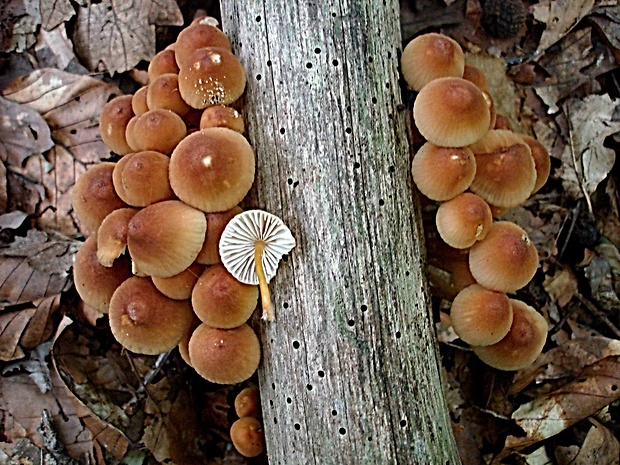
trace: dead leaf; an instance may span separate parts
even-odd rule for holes
[[[559,389],[520,406],[511,416],[527,435],[522,437],[509,436],[506,440],[505,447],[499,457],[505,457],[511,453],[541,441],[557,434],[581,420],[588,417],[613,402],[620,398],[620,356],[616,355],[605,358],[587,367],[579,374],[578,378]]]
[[[620,59],[620,6],[616,4],[609,5],[597,5],[589,19],[597,25],[600,32],[605,35],[605,36],[613,50],[616,57]]]
[[[0,314],[0,360],[5,361],[9,361],[23,358],[25,355],[19,344],[22,334],[35,311],[33,308],[24,310],[17,310]]]
[[[41,18],[42,26],[45,30],[50,31],[59,25],[71,19],[75,15],[75,11],[69,0],[40,0]]]
[[[560,270],[553,275],[546,275],[543,284],[543,286],[551,298],[561,308],[565,307],[572,299],[575,294],[578,290],[578,281],[571,268],[567,267]]]
[[[52,148],[54,144],[51,138],[50,130],[46,122],[37,111],[29,107],[0,97],[0,159],[9,165],[21,166],[25,159],[34,154],[40,154]]]
[[[19,53],[23,52],[33,45],[35,41],[34,35],[38,27],[41,23],[41,18],[38,0],[11,0],[7,2],[0,3],[0,35],[2,52],[15,52]]]
[[[581,448],[574,458],[571,460],[570,465],[616,465],[620,464],[620,444],[612,432],[602,424],[595,420],[591,420],[593,425],[589,430]]]
[[[7,172],[5,164],[1,159],[0,162],[0,212],[5,212],[7,208],[8,201],[7,186]]]
[[[78,8],[76,28],[72,39],[77,53],[86,64],[87,68],[92,71],[101,70],[100,63],[102,63],[110,74],[127,71],[133,68],[142,60],[149,61],[155,54],[155,25],[179,26],[183,24],[183,18],[176,2],[172,0],[103,0],[97,3],[91,2]]]
[[[620,255],[617,248],[608,242],[597,247],[597,251],[606,252],[608,256],[597,254],[584,269],[585,274],[589,281],[592,297],[600,306],[610,312],[616,311],[620,309],[620,300],[614,287],[614,283],[618,277],[618,262],[620,259]],[[616,265],[616,273],[612,272],[612,267],[610,261]]]
[[[44,68],[55,68],[61,70],[65,70],[72,62],[76,63],[77,59],[73,51],[73,46],[68,38],[64,23],[50,30],[41,29],[37,37],[37,41],[34,48],[36,52],[38,67]]]
[[[585,16],[591,12],[595,2],[594,0],[543,0],[531,8],[535,19],[545,24],[546,27],[541,37],[536,54],[539,55],[561,39],[581,21]]]

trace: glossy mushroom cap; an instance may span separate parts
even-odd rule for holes
[[[176,61],[179,68],[184,64],[194,51],[201,48],[208,47],[219,47],[231,52],[232,48],[230,41],[224,33],[216,27],[210,24],[193,24],[180,32],[177,38],[175,46]]]
[[[258,387],[254,386],[248,386],[239,392],[235,397],[234,404],[235,412],[239,418],[249,416],[259,419],[261,418],[261,409],[259,391]]]
[[[436,225],[440,236],[449,246],[460,249],[464,249],[470,247],[476,242],[485,238],[491,226],[493,219],[490,207],[482,198],[475,194],[469,192],[465,192],[448,201],[441,204],[437,210],[436,219]]]
[[[465,191],[470,185],[474,178],[476,170],[475,158],[471,150],[466,147],[440,147],[427,141],[418,151],[413,158],[411,170],[414,182],[422,194],[433,200],[440,201],[448,200]]]
[[[127,143],[125,135],[126,128],[129,121],[134,115],[132,107],[132,95],[122,95],[114,98],[105,105],[100,114],[99,127],[102,140],[112,151],[119,155],[123,155],[132,151]]]
[[[530,196],[536,181],[536,175],[535,164],[529,147],[517,133],[505,130],[490,130],[481,140],[470,146],[475,156],[476,162],[476,174],[470,187],[471,191],[479,195],[490,204],[501,207],[513,207],[522,203]]]
[[[166,154],[170,154],[180,141],[186,136],[187,132],[185,124],[179,115],[169,110],[163,109],[153,109],[145,113],[138,118],[133,127],[133,137],[138,148],[141,151],[149,150],[156,151]]]
[[[193,333],[190,339],[189,346],[190,359],[193,367],[199,375],[211,382],[219,384],[235,384],[246,380],[251,377],[258,367],[261,355],[260,348],[260,343],[254,331],[246,324],[233,329],[217,329],[201,324]]]
[[[194,263],[178,274],[170,277],[151,277],[154,284],[161,293],[170,298],[176,300],[181,300],[190,299],[194,286],[204,271],[205,267],[198,263]]]
[[[462,78],[471,82],[484,91],[489,92],[489,85],[486,76],[482,70],[477,66],[465,63],[464,68],[463,74]]]
[[[119,196],[130,205],[138,207],[144,207],[160,201],[173,199],[175,197],[169,182],[169,166],[170,158],[162,153],[154,151],[143,151],[131,155],[127,162],[122,164],[121,179],[122,189],[118,190]]]
[[[74,280],[77,292],[85,303],[97,311],[104,313],[108,312],[110,301],[115,290],[127,279],[131,276],[131,266],[128,257],[122,257],[114,262],[113,266],[105,267],[100,264],[97,255],[97,240],[95,236],[90,236],[82,245],[76,254],[73,269]]]
[[[513,310],[513,321],[507,335],[500,341],[492,345],[481,347],[473,347],[474,353],[485,363],[497,369],[509,371],[522,369],[531,364],[541,353],[546,341],[548,326],[544,318],[533,308],[521,301],[510,299],[511,306]]]
[[[134,93],[132,100],[132,108],[135,116],[139,116],[147,112],[149,109],[147,101],[147,94],[149,87],[148,85],[142,87]],[[128,145],[132,146],[128,142]]]
[[[199,124],[201,129],[204,129],[212,127],[226,127],[242,134],[244,131],[244,119],[238,111],[231,107],[223,105],[215,105],[207,108],[203,111]]]
[[[206,231],[206,221],[204,213],[176,200],[170,200],[153,204],[142,209],[133,217],[128,226],[128,249],[137,272],[151,276],[168,277],[178,274],[192,264],[202,247]]]
[[[264,450],[264,432],[261,422],[256,418],[248,416],[249,417],[241,417],[232,424],[230,431],[231,440],[235,448],[242,456],[250,458],[260,455]]]
[[[193,320],[194,316],[188,301],[178,301],[167,298],[157,290],[149,278],[135,276],[126,280],[115,292],[110,303],[109,320],[112,333],[116,340],[124,347],[132,352],[151,355],[163,353],[176,347],[188,330]]]
[[[191,367],[191,361],[189,355],[189,341],[192,335],[194,330],[202,323],[194,314],[192,323],[189,329],[181,340],[178,345],[179,352],[181,356],[185,363]]]
[[[513,314],[509,299],[505,294],[489,290],[477,284],[473,284],[459,292],[453,301],[450,314],[452,325],[455,332],[464,342],[474,346],[484,346],[496,343],[506,336],[512,324]]]
[[[140,151],[138,144],[134,135],[134,128],[139,116],[133,116],[127,125],[125,134],[127,142],[132,152]]]
[[[524,230],[517,225],[507,221],[499,221],[492,224],[485,239],[477,242],[471,248],[469,254],[469,267],[472,274],[478,283],[486,288],[500,292],[511,293],[525,286],[535,275],[538,265],[538,254],[535,247]]]
[[[532,194],[535,193],[543,187],[549,177],[551,166],[550,156],[546,148],[536,139],[528,135],[521,134],[521,136],[524,141],[531,149],[531,154],[535,164],[536,176],[536,181],[532,190]]]
[[[472,144],[484,136],[490,126],[490,113],[488,104],[481,90],[472,83],[461,78],[447,77],[433,80],[420,91],[414,103],[413,113],[416,126],[423,137],[436,145],[450,147],[461,147]]]
[[[179,89],[182,97],[193,108],[202,109],[212,105],[228,105],[235,101],[243,94],[246,83],[246,75],[243,67],[235,55],[226,49],[215,47],[208,47],[196,50],[181,67],[179,74]]]
[[[106,216],[113,211],[119,208],[128,207],[117,194],[114,188],[112,176],[116,164],[109,162],[103,162],[95,165],[90,168],[78,178],[73,188],[72,197],[73,208],[78,218],[88,233],[95,233]]]
[[[191,297],[193,310],[202,322],[212,327],[225,329],[238,327],[247,321],[257,306],[259,294],[257,285],[244,284],[235,279],[222,264],[216,264],[205,270],[194,286]]]
[[[255,163],[253,150],[245,138],[237,132],[227,128],[209,128],[192,133],[179,144],[172,154],[169,169],[170,184],[174,192],[183,202],[209,213],[229,210],[238,204],[246,195],[254,182]]]
[[[169,73],[178,74],[179,68],[176,59],[175,51],[171,49],[166,49],[157,53],[153,58],[149,64],[147,73],[148,73],[150,83],[151,82],[161,75]]]
[[[210,265],[222,262],[219,251],[219,243],[223,230],[232,218],[244,210],[238,206],[236,206],[231,209],[223,212],[211,213],[206,213],[207,225],[207,231],[205,241],[196,261],[203,264]]]
[[[159,76],[155,79],[151,81],[148,87],[147,98],[147,104],[149,109],[154,109],[158,108],[165,109],[172,111],[182,117],[189,112],[190,106],[180,96],[178,84],[178,74],[168,73]]]
[[[410,87],[419,92],[426,84],[435,79],[443,77],[462,77],[464,70],[464,54],[459,44],[450,37],[437,33],[429,33],[418,36],[409,42],[402,52],[401,61],[401,70],[404,78]]]
[[[110,267],[118,257],[126,251],[128,223],[139,210],[132,208],[120,208],[110,213],[103,221],[97,233],[97,258],[102,266]]]

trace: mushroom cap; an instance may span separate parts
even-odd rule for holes
[[[152,277],[152,281],[159,291],[166,296],[174,300],[181,300],[190,299],[194,286],[205,269],[204,265],[194,262],[189,267],[177,274],[169,277]]]
[[[124,188],[122,181],[122,172],[125,166],[129,161],[137,152],[133,152],[135,153],[130,153],[122,157],[115,165],[112,174],[112,180],[114,189],[117,195],[122,199],[125,197],[125,193]]]
[[[235,448],[242,456],[250,458],[258,456],[263,452],[265,447],[264,442],[264,432],[261,422],[255,417],[248,416],[237,419],[232,425],[230,431],[231,440]]]
[[[176,59],[175,50],[170,49],[166,49],[157,53],[152,59],[149,64],[147,72],[150,81],[154,80],[161,75],[169,73],[173,73],[178,74],[179,68]]]
[[[495,344],[482,347],[473,347],[473,351],[484,363],[500,370],[510,371],[524,368],[531,364],[541,353],[546,341],[548,326],[546,320],[533,308],[519,300],[510,299],[510,303],[513,310],[513,321],[509,331],[505,337]]]
[[[523,287],[533,278],[538,266],[538,252],[523,229],[514,223],[506,221],[497,221],[492,224],[486,237],[472,246],[469,253],[469,267],[472,274],[478,283],[488,289],[508,293],[514,292]]]
[[[132,109],[135,116],[139,116],[145,113],[150,109],[147,103],[147,93],[150,86],[146,85],[137,90],[134,94],[132,100]]]
[[[194,314],[193,318],[192,323],[182,339],[181,340],[178,345],[179,352],[181,356],[185,363],[191,367],[191,362],[189,354],[189,341],[192,335],[194,330],[202,323]]]
[[[203,323],[196,328],[189,341],[189,351],[191,364],[198,374],[210,382],[220,384],[235,384],[246,380],[251,377],[258,367],[261,355],[260,343],[254,331],[247,324],[231,329],[219,329],[210,327]]]
[[[97,233],[97,258],[102,266],[110,267],[119,256],[125,252],[127,244],[127,237],[128,223],[139,210],[132,208],[120,208],[110,213],[103,221]]]
[[[506,294],[489,290],[477,284],[473,284],[460,291],[454,299],[451,309],[450,315],[454,331],[463,341],[473,346],[484,346],[496,343],[506,336],[511,326],[513,317],[510,301]]]
[[[486,76],[482,70],[477,66],[465,63],[462,78],[471,82],[484,91],[489,92],[489,85]]]
[[[131,277],[131,266],[128,257],[122,257],[110,267],[105,267],[100,264],[97,255],[97,240],[96,236],[91,236],[82,244],[75,257],[73,269],[74,282],[78,293],[85,303],[99,312],[107,313],[112,295],[122,282]]]
[[[234,403],[235,412],[239,418],[250,416],[259,419],[261,418],[261,410],[259,390],[257,386],[248,386],[243,389],[235,396]]]
[[[401,70],[404,78],[410,87],[416,91],[420,91],[426,84],[435,79],[443,77],[462,77],[464,70],[464,55],[460,45],[453,39],[440,33],[429,33],[418,36],[409,42],[402,52],[401,61]]]
[[[498,129],[513,130],[513,126],[512,123],[508,117],[502,114],[498,113],[496,113],[496,117],[495,122],[494,129]]]
[[[126,140],[125,133],[128,122],[134,115],[132,107],[132,95],[122,95],[114,98],[107,103],[103,108],[100,115],[99,128],[102,140],[111,150],[119,155],[123,155],[132,151]]]
[[[255,249],[258,242],[265,243],[262,255],[262,263],[266,279],[268,283],[276,273],[279,262],[282,256],[294,248],[296,244],[294,237],[281,219],[274,215],[261,210],[248,210],[237,215],[229,221],[224,230],[220,239],[219,249],[222,263],[231,274],[242,283],[255,285],[259,283],[254,260]]]
[[[159,292],[149,278],[135,276],[128,279],[115,291],[110,303],[109,318],[111,331],[116,340],[124,347],[132,352],[151,355],[163,353],[172,349],[177,346],[188,330],[193,320],[194,316],[188,301],[181,301],[169,299]]]
[[[128,123],[126,129],[125,135],[126,137],[127,143],[131,149],[132,152],[136,152],[140,150],[136,140],[134,136],[134,128],[139,116],[135,115],[137,116],[132,117]]]
[[[109,162],[102,162],[91,167],[78,178],[73,188],[72,197],[73,208],[78,218],[88,233],[95,233],[106,216],[113,211],[119,208],[127,207],[126,203],[118,196],[115,190],[112,177],[115,167],[115,163]]]
[[[242,135],[228,128],[209,128],[192,133],[183,140],[172,153],[169,169],[170,184],[175,194],[184,202],[207,213],[229,210],[243,199],[253,184],[255,169],[254,153],[250,145]]]
[[[192,306],[195,313],[202,322],[212,327],[225,329],[238,327],[247,321],[253,312],[257,305],[259,294],[257,286],[242,283],[236,280],[220,263],[207,268],[197,281],[191,294]]]
[[[131,158],[121,166],[121,179],[122,189],[118,191],[120,197],[130,205],[138,207],[144,207],[160,201],[173,199],[175,197],[169,182],[169,168],[170,158],[162,153],[154,151],[142,151],[131,155]]]
[[[436,225],[440,236],[449,246],[459,249],[464,249],[470,247],[476,242],[485,238],[491,226],[493,219],[492,213],[488,204],[479,196],[469,192],[465,192],[448,201],[441,204],[437,210],[436,219]]]
[[[429,141],[439,146],[452,147],[460,147],[472,144],[484,136],[490,126],[490,115],[489,106],[481,90],[472,83],[461,78],[451,77],[437,78],[425,85],[418,95],[414,103],[413,112],[415,123],[420,133]]]
[[[474,178],[476,170],[476,163],[472,151],[466,147],[440,147],[427,141],[417,152],[413,158],[411,170],[414,182],[422,194],[433,200],[440,201],[448,200],[465,191],[470,185]]]
[[[232,218],[243,211],[242,207],[236,206],[231,209],[223,212],[209,213],[206,214],[207,224],[207,231],[204,244],[196,260],[199,263],[210,265],[222,262],[219,252],[219,242],[223,231],[225,227]]]
[[[193,24],[181,31],[177,37],[175,48],[176,63],[180,69],[184,63],[190,57],[192,53],[198,49],[206,47],[217,47],[222,48],[230,52],[232,51],[232,46],[227,36],[219,29],[212,24],[197,24]]]
[[[201,129],[205,129],[211,127],[226,127],[242,134],[244,131],[244,120],[240,113],[235,109],[231,107],[223,105],[214,105],[209,107],[205,108],[201,116],[199,124]]]
[[[179,78],[179,89],[182,97],[193,108],[201,109],[218,104],[226,105],[235,101],[243,94],[246,83],[246,77],[244,69],[237,57],[227,50],[219,47],[206,47],[197,50],[189,56],[184,64],[180,67]]]
[[[166,154],[170,154],[180,141],[186,136],[187,132],[185,124],[179,115],[169,110],[160,108],[150,110],[139,117],[133,127],[133,138],[137,146],[140,151],[151,150],[160,152]]]
[[[482,90],[482,92],[489,109],[490,117],[489,130],[494,129],[495,124],[497,115],[494,100],[489,92],[485,90]]]
[[[532,194],[540,190],[546,182],[550,174],[551,164],[550,156],[546,148],[537,140],[529,135],[521,134],[521,136],[524,141],[531,149],[531,154],[535,164],[536,176],[536,181],[532,190]]]
[[[204,213],[176,200],[169,200],[150,205],[139,211],[129,223],[127,241],[128,249],[137,271],[150,276],[168,277],[178,274],[192,264],[202,247],[206,232],[206,221]]]
[[[476,174],[470,187],[471,191],[479,195],[490,204],[501,207],[513,207],[519,205],[529,197],[536,182],[536,175],[535,164],[529,147],[518,134],[507,130],[491,130],[480,140],[470,146],[475,156],[476,162]]]
[[[167,73],[159,76],[149,83],[147,95],[147,104],[149,109],[153,109],[160,108],[172,111],[182,117],[189,112],[190,107],[182,98],[179,92],[178,82],[178,75],[173,73]]]

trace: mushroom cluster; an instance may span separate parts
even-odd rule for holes
[[[76,183],[73,195],[74,209],[87,239],[75,258],[74,279],[78,293],[87,305],[109,315],[110,330],[119,343],[130,351],[145,354],[161,354],[178,346],[183,359],[208,381],[221,384],[236,384],[250,378],[259,365],[261,353],[259,338],[247,322],[257,306],[260,285],[265,316],[270,320],[272,312],[267,283],[273,276],[282,256],[296,244],[289,230],[272,215],[258,211],[245,212],[238,206],[254,183],[255,155],[244,135],[244,119],[231,105],[243,94],[247,78],[239,61],[231,52],[231,43],[211,17],[197,19],[180,33],[176,42],[155,56],[148,68],[149,83],[133,94],[116,97],[104,106],[100,120],[101,138],[119,158],[117,162],[103,162],[87,170]],[[222,261],[222,256],[235,258],[232,268]],[[246,228],[260,235],[248,239]],[[227,245],[220,243],[225,233]]]
[[[413,116],[417,130],[425,140],[413,157],[411,170],[414,182],[421,193],[429,199],[439,203],[435,218],[441,261],[440,267],[451,275],[449,297],[454,298],[451,309],[451,321],[456,334],[465,342],[474,347],[474,352],[486,363],[498,369],[515,370],[528,365],[541,353],[547,334],[547,326],[543,317],[531,307],[509,296],[528,284],[538,268],[538,254],[526,232],[515,223],[497,220],[505,211],[522,203],[545,184],[550,171],[550,157],[544,146],[530,136],[514,132],[505,118],[497,114],[486,77],[479,68],[465,63],[464,53],[457,42],[443,34],[429,33],[414,38],[404,49],[401,60],[401,69],[406,82],[417,94],[413,108]]]
[[[262,416],[260,404],[259,391],[257,387],[253,386],[248,386],[243,389],[235,396],[234,403],[235,414],[239,417],[231,424],[230,433],[231,440],[236,450],[242,455],[249,458],[255,457],[261,454],[265,450],[264,437],[264,432],[261,420]]]

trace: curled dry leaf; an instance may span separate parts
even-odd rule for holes
[[[558,447],[556,454],[557,462],[561,465],[616,465],[620,464],[620,444],[612,432],[606,427],[595,420],[590,420],[593,424],[590,428],[580,449],[576,446],[566,447]]]
[[[183,18],[175,0],[136,0],[130,3],[120,0],[103,0],[99,2],[88,2],[78,8],[77,24],[72,38],[78,55],[82,58],[89,70],[93,71],[98,70],[101,62],[111,74],[130,70],[142,60],[149,61],[155,54],[155,25],[174,25],[179,26],[183,24]]]
[[[0,51],[5,52],[10,52],[14,51],[18,53],[24,52],[28,48],[35,43],[35,39],[34,34],[41,23],[40,6],[38,1],[11,0],[0,3],[0,24],[2,24],[0,31],[1,46]]]

